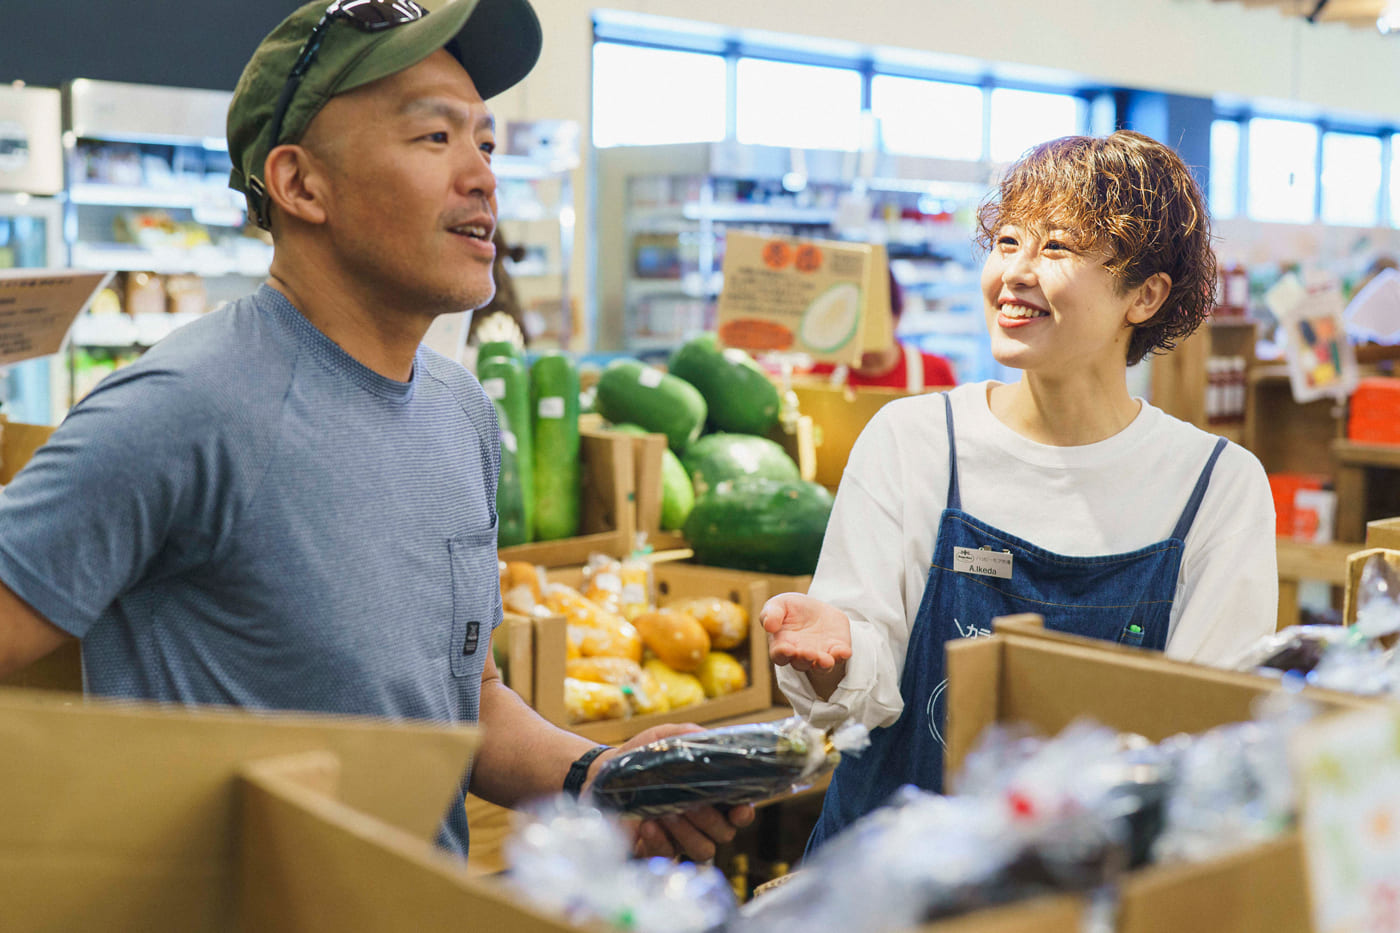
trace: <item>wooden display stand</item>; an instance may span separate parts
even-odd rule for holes
[[[1255,360],[1254,346],[1257,338],[1257,325],[1253,320],[1224,316],[1211,316],[1206,323],[1169,353],[1151,357],[1151,398],[1154,405],[1169,414],[1203,429],[1225,436],[1238,443],[1243,441],[1244,427],[1239,423],[1211,423],[1207,415],[1208,359],[1212,357],[1243,357],[1246,361],[1247,372],[1253,371]]]
[[[1335,488],[1337,500],[1337,538],[1342,541],[1361,542],[1365,538],[1367,516],[1373,514],[1392,514],[1400,503],[1395,491],[1400,490],[1400,445],[1364,444],[1339,438],[1331,442],[1331,451],[1335,464]],[[1387,493],[1389,497],[1381,501],[1376,501]]]

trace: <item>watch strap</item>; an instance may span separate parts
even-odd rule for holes
[[[585,752],[571,764],[563,783],[563,792],[570,797],[576,799],[579,795],[586,780],[589,768],[593,761],[605,751],[610,750],[611,746],[603,745],[598,745]]]

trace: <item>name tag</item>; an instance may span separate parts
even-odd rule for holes
[[[1009,553],[984,549],[957,547],[954,551],[954,572],[973,574],[1008,579],[1012,578],[1013,556]]]

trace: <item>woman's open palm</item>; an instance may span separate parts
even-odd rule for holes
[[[828,671],[851,656],[850,622],[845,614],[829,604],[800,593],[784,593],[769,599],[761,611],[760,620],[769,637],[769,654],[775,665],[789,665],[800,672]]]

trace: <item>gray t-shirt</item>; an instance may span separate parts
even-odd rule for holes
[[[387,379],[362,366],[315,328],[276,290],[264,285],[256,293],[177,331],[84,398],[0,498],[0,579],[52,623],[82,638],[86,689],[95,695],[466,723],[478,719],[480,681],[491,632],[501,619],[494,504],[500,442],[493,406],[470,372],[423,347],[407,384]],[[466,819],[459,804],[450,812],[442,844],[465,852]]]

